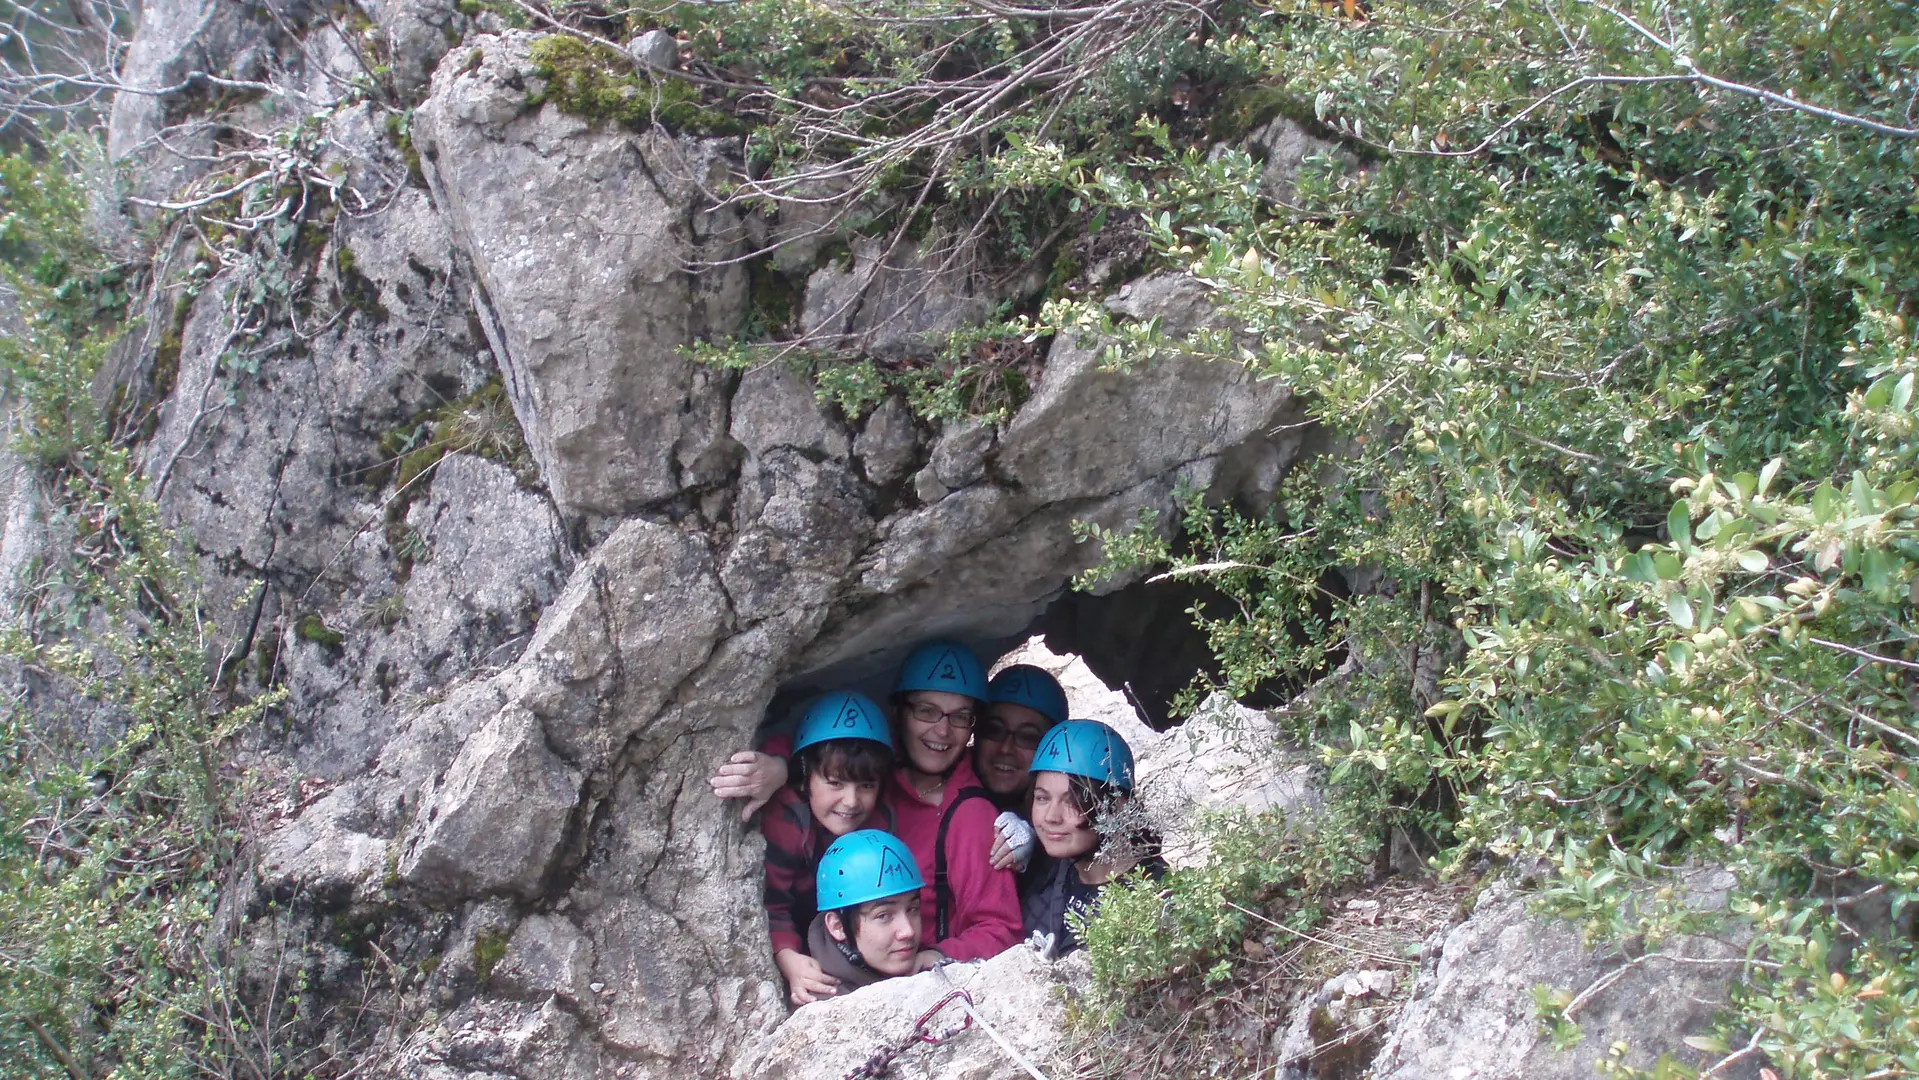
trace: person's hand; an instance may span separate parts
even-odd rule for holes
[[[776,964],[790,987],[790,1001],[797,1007],[836,995],[839,983],[836,978],[825,974],[815,959],[790,949],[783,949],[775,954]]]
[[[1036,846],[1036,835],[1028,823],[1011,810],[1000,813],[994,824],[995,834],[989,857],[994,869],[1011,869],[1017,872],[1025,869]]]
[[[927,948],[921,950],[917,953],[913,973],[917,973],[930,970],[946,962],[946,957],[936,949]]]
[[[746,800],[740,819],[747,822],[786,782],[788,768],[785,759],[752,751],[741,751],[732,756],[709,781],[714,794],[721,798],[740,798]]]

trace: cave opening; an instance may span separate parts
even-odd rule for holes
[[[897,667],[910,649],[931,638],[953,638],[971,647],[991,671],[1014,662],[1035,662],[1058,675],[1078,663],[1079,690],[1068,689],[1075,710],[1082,709],[1082,697],[1100,700],[1103,713],[1122,697],[1136,720],[1159,732],[1181,723],[1173,705],[1180,692],[1198,679],[1217,680],[1220,667],[1192,611],[1217,614],[1233,601],[1207,583],[1190,579],[1141,580],[1100,594],[1067,590],[1009,634],[1003,612],[982,613],[976,622],[947,619],[921,633],[908,633],[864,654],[815,667],[783,683],[767,709],[762,734],[789,727],[807,701],[832,690],[857,690],[885,702]],[[1299,688],[1289,684],[1257,687],[1242,703],[1261,708],[1281,704]]]

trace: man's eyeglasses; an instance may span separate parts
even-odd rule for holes
[[[931,727],[944,720],[950,723],[953,728],[963,730],[971,729],[977,721],[977,714],[970,708],[964,708],[950,712],[943,710],[933,703],[923,702],[908,702],[908,714],[915,722]]]
[[[1035,751],[1043,738],[1044,733],[1030,728],[1012,729],[999,720],[990,719],[978,729],[977,737],[983,741],[1001,742],[1010,738],[1020,750]]]

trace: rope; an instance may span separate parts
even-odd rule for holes
[[[998,1047],[1035,1080],[1049,1080],[1049,1078],[1008,1042],[992,1025],[976,1012],[971,996],[960,990],[956,990],[946,999],[942,999],[942,1004],[957,994],[967,1015],[969,1023],[976,1023],[995,1042]],[[952,983],[943,966],[934,969],[943,983],[951,987]]]

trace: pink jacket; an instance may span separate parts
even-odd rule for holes
[[[989,798],[968,798],[955,809],[946,836],[948,884],[951,896],[948,936],[937,941],[935,849],[941,818],[967,788],[984,789],[968,758],[964,758],[948,779],[938,807],[920,801],[902,772],[897,772],[881,796],[892,810],[894,834],[905,841],[914,854],[925,883],[922,893],[923,944],[959,961],[991,958],[1021,939],[1021,913],[1013,872],[993,868],[989,859],[998,809]]]

